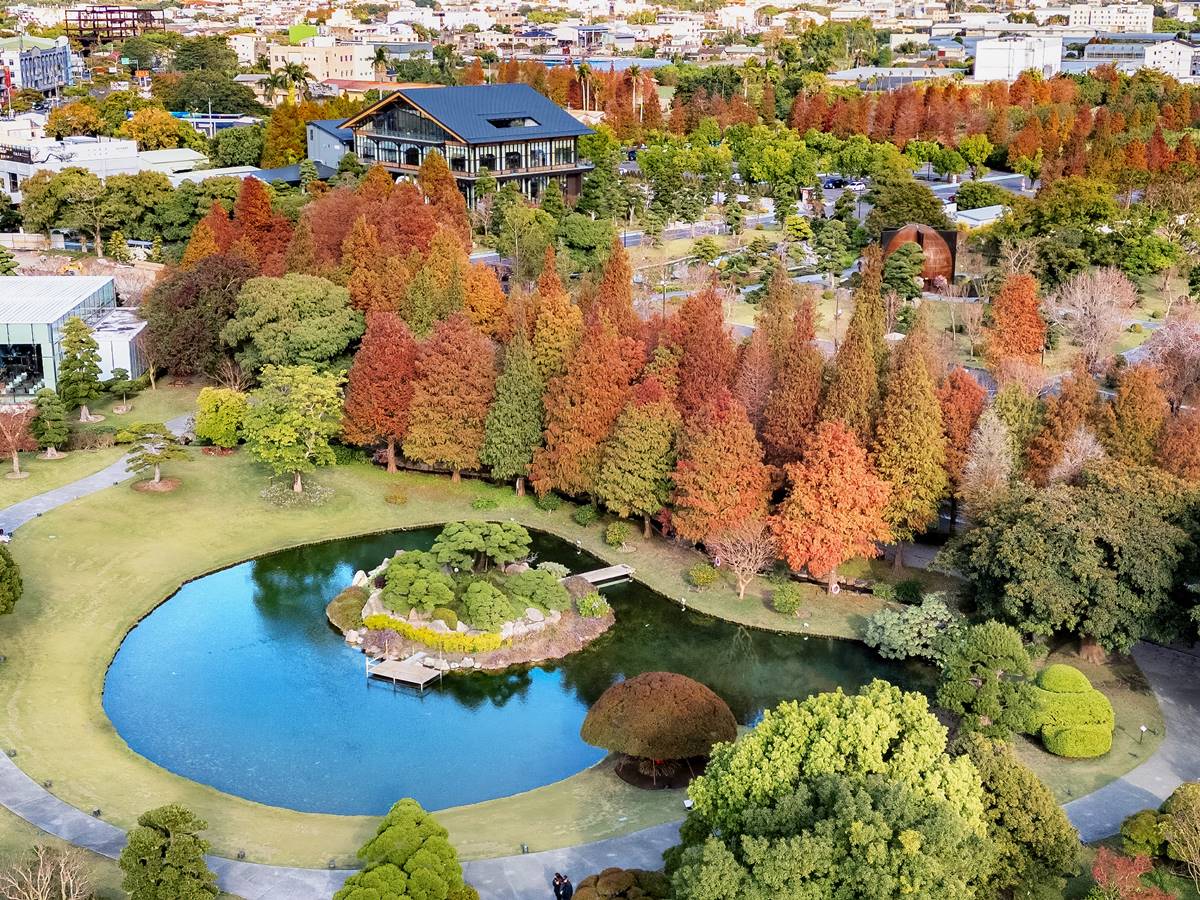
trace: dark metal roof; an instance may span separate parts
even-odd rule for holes
[[[401,96],[426,113],[462,141],[473,144],[587,135],[593,132],[556,104],[526,84],[492,84],[490,85],[401,89],[343,124],[352,125],[366,121],[375,110]],[[517,127],[499,127],[491,121],[521,117],[532,119],[537,124]]]
[[[331,120],[310,120],[308,124],[344,142],[351,142],[353,139],[353,130],[341,127],[342,119],[333,119]]]
[[[248,173],[248,177],[253,177],[268,183],[280,181],[295,185],[299,184],[301,180],[300,169],[300,163],[294,165],[272,169],[261,170]],[[337,170],[318,162],[314,162],[319,180],[326,180],[337,174]]]

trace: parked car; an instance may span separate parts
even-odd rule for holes
[[[839,176],[835,176],[831,177],[827,177],[823,182],[823,187],[826,189],[836,189],[846,187],[847,183],[845,179]]]
[[[867,190],[867,183],[861,179],[853,179],[848,181],[846,185],[847,189],[856,192],[862,192]]]

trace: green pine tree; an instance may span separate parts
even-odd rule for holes
[[[544,387],[529,341],[525,337],[523,328],[518,328],[516,335],[506,348],[503,371],[497,380],[495,399],[486,417],[484,442],[480,452],[480,460],[490,467],[494,476],[505,480],[514,479],[517,496],[525,493],[525,479],[528,474],[534,451],[541,441],[544,415],[543,395]]]
[[[117,230],[112,232],[107,243],[107,250],[109,258],[118,263],[125,264],[132,263],[133,256],[123,232]]]
[[[674,444],[681,425],[680,416],[669,394],[655,377],[637,386],[634,397],[619,416],[605,448],[595,485],[595,493],[605,506],[620,516],[638,515],[642,516],[645,536],[650,537],[650,518],[664,507],[670,499],[672,488],[671,474],[675,464]]]
[[[561,222],[568,212],[558,180],[551,178],[542,196],[541,207],[542,211],[550,215],[557,222]]]
[[[40,446],[44,448],[47,457],[52,459],[59,458],[58,448],[66,444],[69,437],[69,430],[66,420],[66,409],[58,394],[50,388],[41,388],[35,398],[36,415],[31,424],[31,431]]]
[[[923,328],[917,328],[905,339],[897,352],[879,417],[875,447],[875,463],[878,474],[890,483],[892,489],[884,515],[896,542],[895,567],[902,567],[902,545],[936,521],[942,499],[948,491],[948,478],[945,467],[945,442],[940,404],[924,358],[923,343],[927,338]]]
[[[201,900],[219,895],[215,877],[208,867],[204,856],[211,845],[199,835],[208,825],[183,806],[173,804],[151,810],[138,817],[138,825],[129,832],[127,845],[122,851],[119,864],[125,876],[122,886],[132,900],[162,900],[169,897],[179,900]]]
[[[299,172],[301,189],[307,193],[310,185],[314,182],[319,180],[319,174],[314,161],[310,159],[305,159],[300,163]]]
[[[57,390],[68,408],[80,407],[79,421],[87,422],[92,419],[87,405],[99,398],[103,392],[100,380],[100,357],[97,343],[92,335],[92,329],[78,317],[72,317],[65,323],[62,340],[62,357],[59,366]]]
[[[724,221],[731,234],[738,236],[743,232],[745,220],[745,214],[743,208],[737,200],[735,195],[731,193],[727,198],[724,207]]]
[[[7,247],[0,246],[0,277],[9,276],[16,276],[18,273],[18,264],[14,255]]]
[[[153,471],[152,483],[157,484],[161,483],[161,464],[172,459],[186,458],[188,452],[180,444],[177,437],[163,423],[145,423],[132,426],[130,430],[134,436],[133,447],[127,463],[128,471],[138,473]]]

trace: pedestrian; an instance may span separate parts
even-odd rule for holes
[[[0,543],[5,544],[9,543],[11,540],[11,536],[5,532],[4,528],[0,528]]]
[[[574,889],[571,881],[568,876],[563,875],[562,878],[560,896],[562,900],[569,900],[573,897]]]
[[[553,879],[552,883],[555,900],[562,900],[563,879],[564,879],[561,873],[556,872]]]

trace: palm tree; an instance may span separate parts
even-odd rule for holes
[[[627,72],[631,84],[632,92],[632,104],[634,109],[638,111],[639,121],[642,121],[642,110],[639,104],[638,89],[641,72],[641,66],[635,63],[628,67]]]
[[[314,79],[313,74],[305,64],[298,62],[287,62],[278,71],[283,77],[288,86],[289,102],[295,102],[296,92],[307,95],[309,85]]]
[[[273,105],[275,99],[278,94],[288,89],[288,81],[282,73],[278,71],[269,74],[261,83],[264,98],[268,104]]]
[[[386,47],[378,45],[375,50],[373,62],[376,78],[378,80],[383,80],[390,57]]]
[[[578,68],[578,77],[580,82],[584,111],[589,110],[589,99],[592,69],[586,62],[581,62]]]

